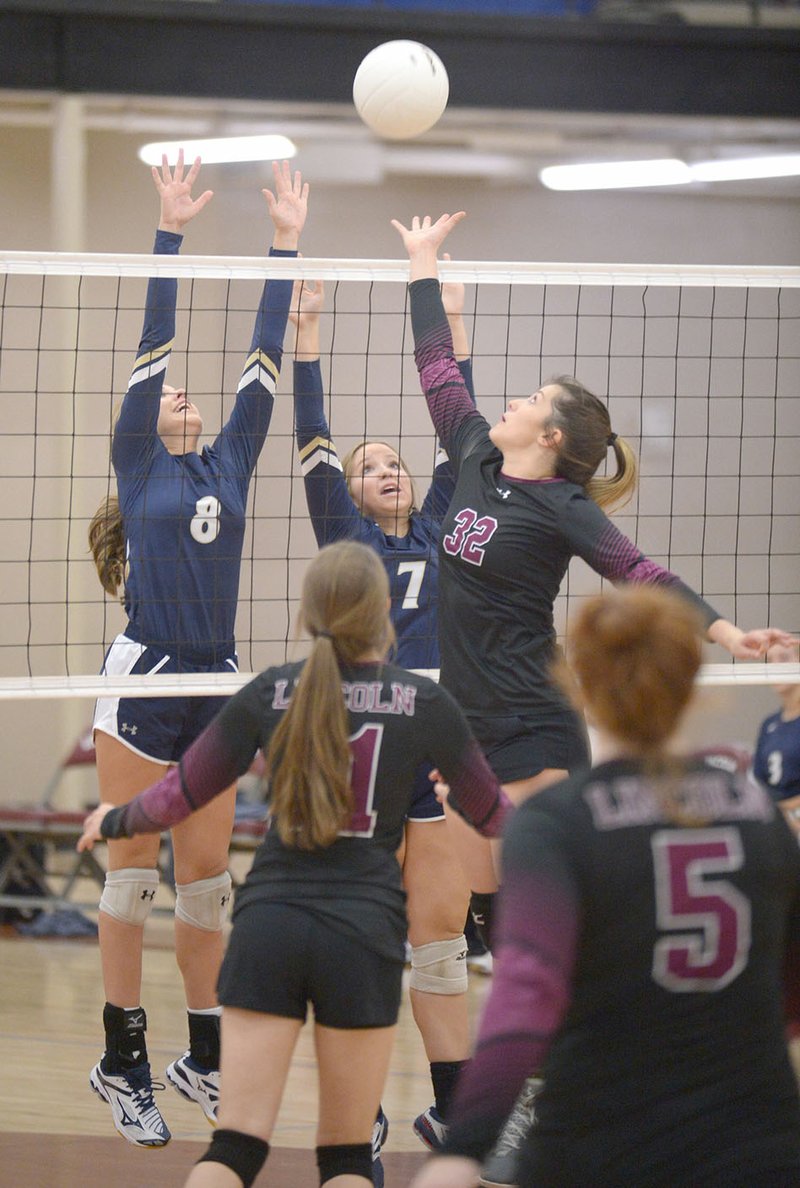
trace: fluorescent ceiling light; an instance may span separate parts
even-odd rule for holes
[[[575,190],[630,188],[685,184],[692,180],[688,166],[678,159],[666,158],[651,160],[604,162],[587,164],[578,164],[546,167],[540,171],[539,178],[543,185],[550,189],[562,191]]]
[[[689,164],[675,158],[633,161],[615,161],[545,167],[539,172],[539,179],[545,187],[557,191],[639,188],[695,183],[800,176],[800,153],[790,154],[741,158],[727,158]]]
[[[719,159],[691,164],[690,169],[693,180],[713,182],[717,181],[740,180],[800,176],[800,153],[742,158]]]
[[[205,164],[244,162],[287,159],[296,156],[297,146],[286,135],[268,134],[150,143],[141,147],[138,153],[139,158],[147,164],[160,166],[164,153],[172,164],[176,160],[179,149],[183,148],[186,161],[190,162],[199,156]]]

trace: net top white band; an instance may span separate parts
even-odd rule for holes
[[[221,280],[302,277],[307,279],[393,282],[408,283],[408,260],[195,256],[177,256],[106,253],[78,253],[9,251],[0,253],[0,274],[26,274],[60,276],[147,277],[207,278]],[[729,287],[800,288],[800,267],[697,265],[458,261],[442,261],[439,266],[442,279],[466,283],[503,284],[612,286]]]
[[[55,677],[14,677],[0,679],[0,700],[17,699],[64,699],[130,696],[143,698],[165,696],[225,696],[235,693],[257,674],[250,672],[174,676],[151,675],[146,676],[109,677],[90,675]],[[697,684],[703,686],[740,686],[788,684],[800,682],[800,664],[756,663],[728,664],[704,664],[697,678]],[[438,670],[413,670],[424,676],[438,680]]]

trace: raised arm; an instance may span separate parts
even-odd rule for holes
[[[445,238],[464,216],[464,211],[453,215],[443,215],[434,223],[429,216],[414,216],[410,230],[397,220],[392,220],[392,224],[401,236],[409,256],[411,285],[409,289],[416,360],[422,386],[435,428],[445,449],[452,455],[452,437],[466,417],[476,413],[456,361],[451,330],[444,308],[438,282],[438,250]]]
[[[143,331],[125,399],[115,429],[112,453],[114,468],[118,474],[129,473],[141,466],[143,451],[155,440],[162,389],[175,335],[175,313],[177,297],[177,278],[155,277],[148,280]],[[165,155],[160,170],[154,166],[151,172],[160,203],[160,213],[154,248],[154,254],[178,254],[183,238],[183,228],[212,200],[212,191],[206,190],[197,198],[192,198],[192,188],[200,172],[201,160],[197,158],[186,172],[183,150],[179,150],[176,166],[171,169]]]
[[[293,285],[292,279],[273,279],[265,283],[256,317],[251,345],[237,390],[237,400],[231,417],[222,435],[227,446],[238,460],[234,471],[245,482],[249,479],[267,435],[273,409],[275,392],[282,362],[284,341]],[[288,162],[272,162],[275,190],[263,189],[273,229],[270,257],[297,257],[300,237],[307,217],[309,185],[303,182],[299,171],[291,172]]]
[[[320,547],[338,540],[360,537],[366,529],[365,521],[351,497],[325,415],[323,385],[320,361],[320,317],[324,304],[324,286],[322,281],[305,281],[295,283],[289,316],[295,328],[294,397],[295,431],[309,513],[317,542]]]
[[[465,288],[462,282],[445,281],[441,287],[442,302],[451,331],[454,353],[463,382],[474,406],[476,398],[474,388],[469,342],[463,317]],[[432,480],[421,509],[422,514],[440,522],[444,518],[454,493],[456,476],[455,469],[447,452],[440,443],[436,455]],[[444,252],[444,260],[450,260],[449,254]]]

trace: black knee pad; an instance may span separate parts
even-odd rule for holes
[[[346,1175],[361,1176],[372,1182],[372,1143],[363,1144],[350,1144],[318,1146],[316,1152],[321,1186],[337,1176]]]
[[[222,1128],[215,1130],[210,1146],[198,1162],[210,1161],[224,1165],[233,1171],[242,1181],[244,1188],[250,1188],[258,1175],[266,1160],[270,1149],[268,1142],[257,1137],[234,1130]]]

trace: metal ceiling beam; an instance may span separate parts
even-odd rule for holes
[[[404,11],[218,2],[131,0],[3,0],[0,10],[0,88],[50,90],[59,92],[349,102],[353,75],[362,57],[379,42],[404,36],[427,42],[445,62],[451,81],[451,103],[461,107],[524,108],[556,111],[781,117],[800,117],[800,36],[796,30],[666,24],[607,23],[593,18],[566,20]]]

